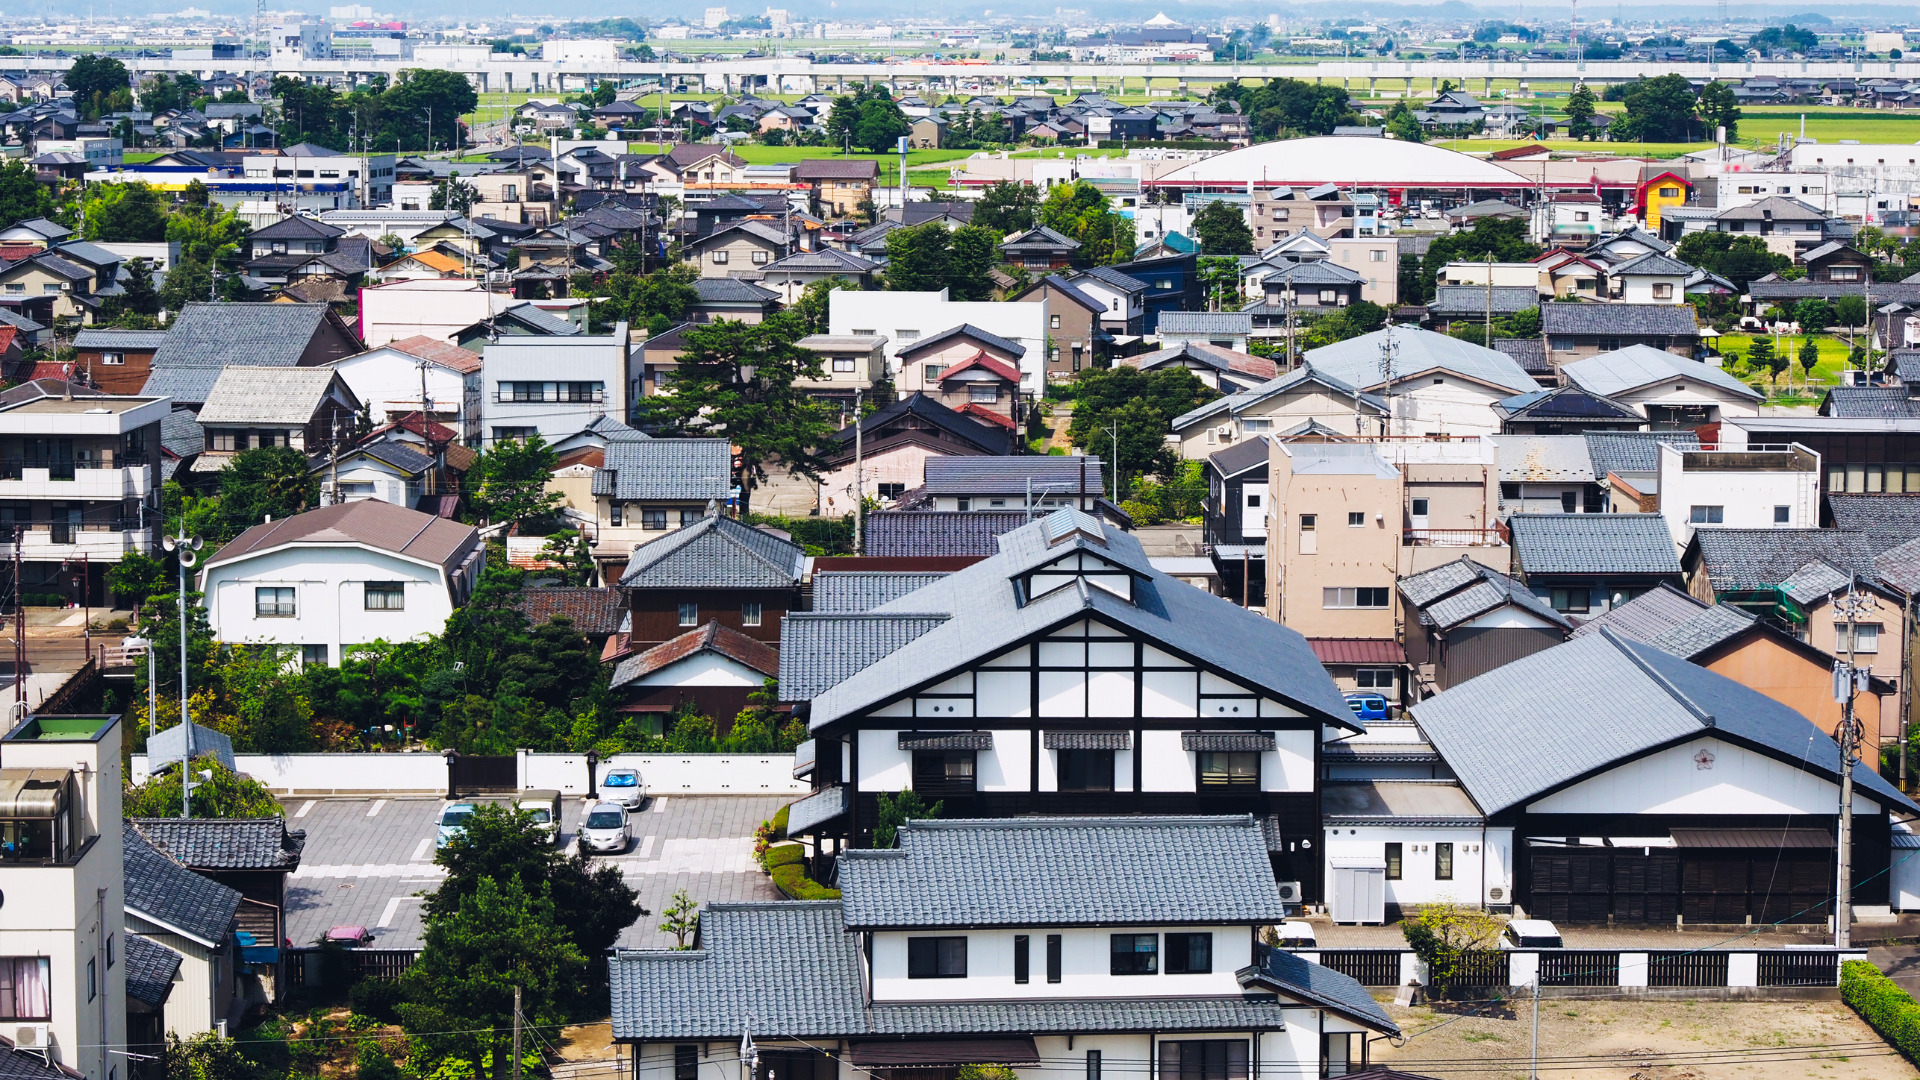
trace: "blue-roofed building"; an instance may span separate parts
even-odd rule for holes
[[[747,1080],[731,1055],[700,1056],[701,1041],[733,1042],[749,1031],[761,1063],[806,1080],[949,1074],[959,1065],[992,1064],[1031,1076],[1064,1068],[1099,1070],[1157,1060],[1164,1074],[1230,1078],[1263,1073],[1314,1075],[1330,1060],[1343,1076],[1366,1066],[1369,1041],[1400,1030],[1357,980],[1263,943],[1258,932],[1283,917],[1289,907],[1270,868],[1268,830],[1252,815],[916,820],[900,826],[897,849],[847,851],[840,861],[841,900],[708,906],[693,951],[619,951],[610,960],[613,1039],[632,1045],[637,1068],[663,1072],[685,1062],[726,1080]]]

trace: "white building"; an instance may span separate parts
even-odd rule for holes
[[[486,345],[483,373],[484,439],[489,446],[503,439],[527,439],[537,435],[551,443],[584,430],[602,416],[625,421],[631,401],[629,367],[633,385],[637,388],[641,353],[629,345],[628,325],[623,319],[608,336],[535,336],[503,337]]]
[[[123,142],[118,138],[96,136],[63,140],[53,139],[39,139],[34,144],[36,154],[67,153],[83,158],[88,170],[116,168],[123,164]]]
[[[448,616],[470,596],[484,562],[484,549],[474,528],[381,501],[365,500],[330,506],[249,528],[206,562],[199,577],[213,635],[224,642],[274,645],[299,649],[304,663],[338,664],[345,648],[378,640],[393,642],[414,640],[441,632]]]
[[[464,279],[422,279],[391,282],[362,289],[359,295],[361,315],[360,328],[362,339],[369,348],[378,348],[399,339],[423,336],[449,343],[456,334],[523,302],[506,293],[489,291],[483,283]]]
[[[284,148],[278,155],[252,155],[243,159],[244,178],[255,196],[279,204],[298,198],[301,208],[319,211],[365,208],[390,202],[397,158],[392,154],[349,155],[308,142]],[[330,197],[332,205],[323,205]]]
[[[1646,345],[1634,345],[1560,366],[1565,380],[1590,393],[1606,397],[1642,412],[1655,430],[1696,427],[1725,419],[1758,415],[1764,396],[1722,369]]]
[[[546,41],[541,47],[541,59],[564,63],[616,63],[620,59],[621,43],[613,40],[573,40],[563,39]]]
[[[279,25],[270,32],[270,57],[274,65],[298,66],[304,60],[326,59],[330,56],[331,29],[326,23],[315,20],[305,20],[298,22]]]
[[[0,825],[10,839],[7,858],[0,865],[0,943],[13,1016],[7,1021],[7,1035],[16,1048],[39,1042],[48,1062],[87,1080],[109,1080],[126,1075],[127,1061],[110,1051],[126,1046],[126,946],[122,936],[121,731],[119,716],[46,716],[30,717],[4,737],[0,781]],[[15,1059],[10,1075],[30,1076],[28,1061]],[[44,1076],[57,1080],[62,1074],[49,1069]]]
[[[370,420],[376,427],[390,422],[397,416],[425,411],[429,419],[454,429],[468,445],[477,444],[482,435],[482,357],[435,338],[417,334],[332,363],[333,368],[366,408]]]
[[[1820,455],[1800,444],[1734,450],[1676,446],[1662,442],[1659,447],[1658,491],[1661,512],[1679,550],[1684,550],[1697,527],[1816,529],[1820,523]]]
[[[1492,406],[1506,398],[1542,388],[1509,356],[1456,338],[1411,327],[1394,326],[1304,353],[1305,365],[1313,371],[1346,386],[1369,392],[1391,407],[1390,434],[1435,437],[1499,434],[1502,421]]]
[[[1046,373],[1046,304],[951,301],[945,292],[874,292],[841,289],[830,294],[829,335],[883,335],[887,337],[886,351],[889,373],[897,377],[901,371],[897,353],[924,338],[963,325],[971,325],[1023,346],[1026,351],[1021,360],[1022,390],[1036,394],[1043,392]]]

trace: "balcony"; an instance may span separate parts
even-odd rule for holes
[[[0,459],[0,499],[95,500],[117,501],[128,498],[143,498],[150,490],[151,472],[144,460],[122,455],[112,467],[91,467],[73,462],[26,462],[19,459]]]
[[[116,520],[103,522],[58,523],[37,523],[26,525],[22,543],[22,557],[28,561],[62,560],[84,556],[105,561],[117,561],[128,553],[147,551],[151,546],[151,524],[143,528],[137,520]],[[0,543],[10,540],[7,527],[0,524]]]
[[[1416,547],[1483,547],[1506,546],[1510,544],[1510,534],[1504,524],[1492,529],[1459,528],[1451,529],[1403,529],[1403,546]]]

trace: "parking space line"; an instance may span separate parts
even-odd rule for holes
[[[306,801],[294,815],[296,819],[303,818],[316,806],[316,800],[309,800]]]
[[[366,816],[371,817],[377,816],[380,811],[386,804],[387,799],[376,799],[367,812]]]
[[[667,800],[665,796],[656,796],[650,809],[651,813],[661,813],[665,811]]]
[[[412,896],[390,897],[384,908],[380,919],[376,925],[380,928],[391,928],[394,919],[397,915],[400,905],[404,902],[419,899]]]
[[[419,842],[412,856],[410,861],[419,862],[427,859],[433,841],[433,837],[424,837]]]
[[[637,857],[642,860],[649,859],[656,839],[656,835],[647,835],[643,839],[636,852]]]

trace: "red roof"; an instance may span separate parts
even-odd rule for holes
[[[983,351],[979,351],[972,357],[944,370],[939,377],[942,382],[966,370],[977,367],[1017,384],[1020,379],[1019,372]]]
[[[958,407],[954,411],[1009,430],[1015,430],[1017,426],[1010,418],[985,407],[968,402]]]
[[[1386,664],[1399,665],[1408,663],[1403,648],[1398,642],[1385,639],[1328,638],[1324,639],[1309,639],[1309,644],[1321,664]]]
[[[777,676],[779,668],[778,653],[766,644],[714,621],[654,647],[622,665],[621,677],[628,679],[637,678],[661,669],[699,652],[711,650],[769,676]]]
[[[387,343],[387,347],[459,372],[468,374],[480,371],[483,358],[460,347],[426,335],[415,335]]]
[[[19,261],[41,253],[44,249],[36,245],[0,245],[0,261],[10,263]]]
[[[27,376],[28,380],[48,379],[66,381],[72,373],[73,364],[48,361],[40,361],[35,364],[32,370]]]
[[[1540,142],[1531,142],[1526,144],[1494,152],[1490,155],[1490,159],[1496,161],[1504,161],[1535,156],[1550,149]]]

